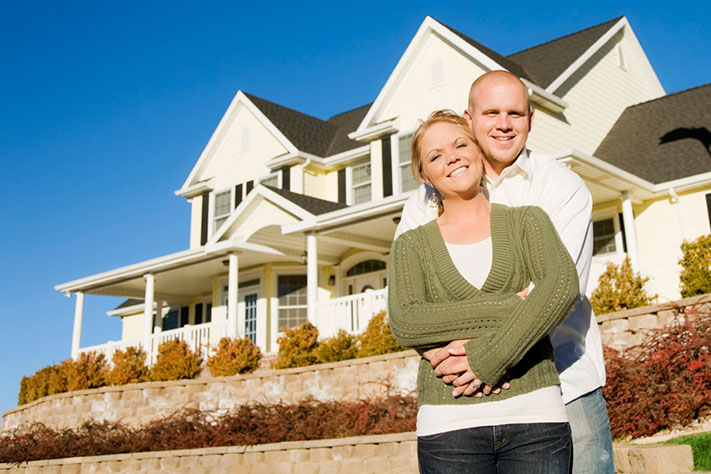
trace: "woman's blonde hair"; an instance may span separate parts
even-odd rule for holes
[[[460,128],[461,131],[476,144],[476,141],[470,129],[466,120],[451,109],[443,109],[432,112],[426,120],[420,123],[413,135],[412,146],[412,154],[411,169],[416,182],[420,182],[423,169],[422,164],[422,158],[420,146],[424,134],[429,127],[437,123],[450,123]]]

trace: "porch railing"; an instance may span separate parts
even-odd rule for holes
[[[320,337],[330,337],[336,334],[339,329],[344,329],[350,333],[359,333],[363,331],[374,314],[387,310],[387,288],[379,290],[369,290],[364,293],[337,298],[318,303],[316,314],[319,333]]]
[[[181,328],[158,332],[151,335],[147,348],[144,348],[144,339],[137,339],[121,341],[110,341],[104,344],[81,348],[78,352],[92,352],[103,353],[109,361],[116,350],[125,350],[128,346],[143,347],[147,353],[147,363],[151,365],[155,362],[159,344],[175,339],[185,340],[192,350],[200,351],[204,359],[210,355],[220,339],[227,334],[225,322],[214,322],[197,325],[187,325]]]

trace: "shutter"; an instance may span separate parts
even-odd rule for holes
[[[209,200],[210,192],[206,192],[202,194],[201,234],[200,241],[200,245],[203,245],[207,242],[208,238]]]
[[[243,184],[239,184],[235,186],[235,188],[234,192],[235,196],[234,206],[235,208],[242,202],[243,196]]]
[[[194,323],[195,325],[200,324],[202,324],[203,316],[203,303],[199,303],[195,305],[195,316]]]
[[[289,166],[285,166],[281,168],[282,181],[282,185],[281,188],[285,190],[290,191],[290,168]]]
[[[254,187],[254,183],[253,180],[251,180],[246,183],[246,194],[249,194],[253,188]]]
[[[711,223],[711,193],[705,195],[707,207],[708,214],[709,220],[710,225]]]
[[[387,197],[393,195],[392,170],[392,165],[391,142],[390,137],[381,139],[382,149],[382,163],[383,185],[383,197]]]
[[[180,308],[179,325],[178,327],[183,327],[189,323],[189,306],[184,306]]]
[[[618,214],[618,218],[623,244],[623,252],[627,254],[627,244],[625,228],[624,223],[623,215],[624,214],[620,213]]]
[[[347,203],[346,195],[347,197],[346,180],[346,169],[345,168],[338,170],[338,203]]]

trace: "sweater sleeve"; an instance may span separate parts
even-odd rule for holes
[[[465,344],[468,361],[473,372],[486,384],[493,385],[501,379],[507,369],[519,362],[527,352],[551,330],[562,322],[569,312],[579,293],[577,272],[573,262],[566,248],[561,241],[547,214],[538,207],[530,207],[525,209],[522,219],[522,236],[524,259],[535,286],[525,300],[519,299],[514,309],[499,330],[488,334],[488,337],[470,341]]]
[[[395,240],[391,251],[388,299],[388,310],[390,326],[398,343],[405,347],[413,347],[446,342],[456,339],[478,337],[483,331],[490,330],[486,325],[486,321],[491,315],[513,312],[522,299],[514,294],[500,294],[480,292],[471,298],[454,301],[430,301],[426,289],[427,282],[424,251],[421,244],[410,231]]]

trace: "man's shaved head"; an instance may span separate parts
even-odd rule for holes
[[[478,90],[482,85],[488,82],[495,81],[509,82],[512,84],[518,84],[524,92],[527,99],[527,105],[530,111],[531,108],[528,89],[518,76],[504,70],[494,70],[481,75],[473,82],[470,88],[468,103],[469,110],[473,110]]]

